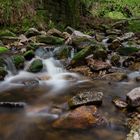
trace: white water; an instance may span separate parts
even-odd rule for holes
[[[44,87],[51,87],[51,91],[49,92],[55,92],[55,93],[60,91],[64,89],[66,89],[77,84],[81,82],[84,82],[78,74],[74,73],[67,72],[63,67],[61,63],[53,58],[49,58],[49,59],[42,59],[44,67],[43,72],[37,73],[32,73],[25,71],[26,69],[23,71],[19,71],[17,75],[8,75],[3,82],[0,83],[0,87],[1,91],[0,92],[4,92],[4,91],[18,88],[25,87],[25,89],[27,85],[24,84],[24,81],[29,81],[36,80],[39,82],[39,86],[43,88]],[[31,62],[30,62],[25,66],[26,68],[29,66]]]

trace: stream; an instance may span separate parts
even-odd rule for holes
[[[140,72],[134,72],[129,74],[129,81],[123,82],[114,82],[110,83],[105,80],[94,80],[92,81],[78,74],[69,72],[64,69],[62,64],[57,60],[53,58],[43,59],[43,65],[45,66],[42,72],[35,74],[25,71],[28,66],[30,62],[26,65],[25,70],[20,71],[16,74],[15,70],[12,64],[8,66],[12,66],[12,70],[9,69],[9,73],[3,82],[0,83],[0,101],[9,103],[10,102],[14,102],[21,103],[21,106],[15,105],[13,104],[8,107],[1,105],[0,110],[0,140],[59,140],[79,140],[77,139],[86,140],[124,140],[129,130],[127,129],[126,124],[126,115],[123,110],[118,110],[112,103],[112,99],[117,96],[121,97],[125,99],[127,93],[134,88],[140,86],[133,79],[136,75],[140,75]],[[91,90],[95,90],[100,91],[104,93],[103,103],[101,107],[99,107],[99,112],[108,120],[107,125],[100,127],[94,127],[90,129],[78,130],[74,130],[56,129],[52,127],[52,122],[58,118],[61,113],[67,109],[66,101],[80,91],[87,90]],[[6,60],[9,63],[8,59]],[[11,71],[13,70],[13,74]]]

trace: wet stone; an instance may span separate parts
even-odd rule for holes
[[[121,109],[126,108],[128,105],[126,102],[118,98],[114,99],[113,100],[113,104],[114,102],[115,106]]]
[[[106,122],[105,118],[101,116],[98,112],[97,108],[94,106],[83,106],[79,107],[73,110],[68,112],[63,115],[57,120],[53,123],[53,127],[55,128],[68,129],[84,129],[96,126],[101,126],[106,124]]]
[[[132,107],[139,107],[140,105],[140,87],[139,87],[137,88],[136,88],[132,90],[128,93],[127,94],[127,100],[128,104]]]
[[[140,76],[138,76],[137,78],[136,76],[136,81],[139,82],[140,82]]]
[[[91,91],[90,90],[88,91],[78,94],[70,99],[68,102],[69,107],[71,108],[75,108],[79,106],[86,105],[101,105],[102,104],[103,94],[104,93],[100,92]]]
[[[90,69],[94,71],[107,70],[111,68],[111,64],[109,64],[109,63],[98,60],[95,60],[90,58],[90,59],[87,60],[87,64],[90,68]]]

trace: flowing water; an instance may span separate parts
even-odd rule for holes
[[[126,117],[124,112],[117,109],[112,103],[112,99],[117,96],[124,98],[127,92],[136,87],[139,86],[135,81],[129,82],[112,82],[111,84],[106,81],[97,80],[91,81],[75,73],[72,73],[65,71],[61,63],[52,58],[43,60],[44,68],[41,73],[34,74],[24,71],[19,71],[18,74],[12,73],[7,76],[4,81],[0,83],[0,101],[15,102],[25,102],[26,104],[24,108],[18,108],[12,107],[8,108],[4,107],[0,107],[0,140],[64,140],[120,140],[124,140],[128,131],[126,127]],[[71,97],[80,91],[89,89],[92,90],[102,91],[104,94],[103,105],[99,109],[102,115],[106,118],[108,122],[106,126],[102,127],[98,127],[90,129],[78,130],[74,130],[54,129],[51,124],[53,120],[57,119],[61,113],[61,111],[66,110],[67,106],[65,102]],[[134,77],[135,73],[129,75],[131,79]],[[57,112],[53,110],[57,110]]]

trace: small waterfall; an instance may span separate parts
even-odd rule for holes
[[[43,60],[43,63],[47,72],[50,76],[53,76],[57,74],[65,72],[65,71],[62,67],[62,66],[59,61],[54,60],[53,58],[51,58]],[[59,66],[56,66],[57,65]]]
[[[37,56],[44,59],[49,58],[53,56],[53,52],[54,48],[52,47],[47,46],[49,47],[39,48],[37,49],[35,53],[36,55]]]
[[[7,70],[11,73],[9,74],[16,75],[17,74],[17,70],[15,66],[10,57],[6,57],[5,60],[6,66],[7,64]]]

